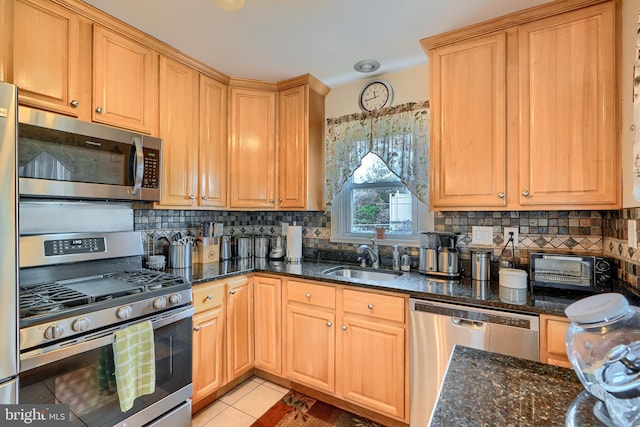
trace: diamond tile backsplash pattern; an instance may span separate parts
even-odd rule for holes
[[[493,245],[481,247],[492,249],[492,261],[496,263],[506,242],[503,227],[517,227],[519,231],[519,244],[515,251],[516,266],[527,268],[530,252],[547,251],[559,251],[610,256],[620,262],[619,277],[637,287],[640,273],[640,251],[627,247],[627,222],[631,220],[639,222],[637,229],[640,230],[640,209],[617,211],[563,211],[435,212],[434,217],[435,230],[460,233],[458,247],[465,270],[469,271],[472,226],[493,226],[494,234]],[[358,244],[339,243],[331,242],[331,214],[318,211],[308,212],[203,211],[136,209],[134,215],[135,230],[142,231],[149,252],[158,251],[157,240],[161,237],[171,238],[178,231],[195,235],[199,233],[201,223],[223,222],[225,234],[235,236],[244,234],[259,235],[275,235],[281,232],[280,223],[303,225],[303,256],[308,259],[321,259],[356,263],[358,255],[354,252]],[[381,242],[381,251],[383,266],[389,266],[391,262],[391,247]],[[411,247],[406,249],[412,258],[413,267],[417,269],[418,257],[418,247]],[[512,258],[511,248],[504,248],[503,257]]]

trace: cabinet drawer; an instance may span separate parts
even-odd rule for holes
[[[381,319],[405,323],[405,298],[388,295],[345,289],[343,295],[343,302],[344,312],[359,314]]]
[[[326,308],[335,309],[336,305],[336,292],[335,287],[296,281],[288,281],[287,283],[288,301],[292,301]]]
[[[194,286],[192,290],[193,296],[193,304],[197,313],[221,306],[223,304],[224,292],[224,282],[217,282],[215,283],[208,283]]]

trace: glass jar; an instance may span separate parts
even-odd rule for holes
[[[565,309],[565,313],[571,321],[566,337],[566,346],[567,354],[572,366],[583,385],[588,392],[601,401],[606,402],[607,393],[602,387],[597,377],[597,371],[607,362],[607,355],[612,348],[622,344],[627,345],[640,341],[640,312],[637,307],[631,307],[628,301],[623,295],[615,293],[607,293],[590,296],[575,302]]]

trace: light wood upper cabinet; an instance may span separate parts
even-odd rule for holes
[[[535,208],[540,205],[571,205],[610,208],[619,207],[621,181],[620,176],[620,151],[618,147],[618,122],[616,118],[616,73],[615,4],[611,2],[519,26],[518,40],[519,44],[520,144],[519,204],[524,207]]]
[[[201,207],[226,208],[227,197],[227,86],[216,79],[200,74],[200,121],[199,128],[200,132],[199,139],[199,175],[200,183],[198,195],[198,202]]]
[[[10,64],[12,77],[7,80],[19,87],[19,103],[77,117],[81,104],[89,109],[91,104],[90,93],[81,91],[90,83],[81,79],[83,75],[82,70],[89,70],[91,66],[89,61],[81,62],[80,18],[74,13],[49,1],[35,0],[16,0],[12,2],[13,10],[13,43]]]
[[[160,60],[160,87],[159,91],[160,119],[159,135],[163,142],[162,163],[161,205],[182,206],[193,206],[197,205],[196,196],[198,189],[197,173],[198,167],[198,142],[197,137],[198,117],[197,113],[198,101],[198,73],[191,68],[178,62],[162,56]]]
[[[423,47],[428,51],[431,67],[431,206],[436,210],[455,209],[461,210],[592,209],[618,209],[621,202],[621,178],[619,129],[620,115],[616,104],[618,47],[616,24],[616,1],[604,2],[586,7],[583,1],[545,3],[538,7],[459,30],[422,40]]]
[[[324,176],[324,126],[325,114],[324,101],[329,89],[310,75],[306,75],[289,81],[277,83],[280,89],[278,95],[278,180],[277,209],[290,210],[322,210],[324,206],[323,194]]]
[[[154,135],[158,132],[158,53],[147,47],[98,25],[94,25],[93,42],[93,106],[92,121],[139,131]]]
[[[269,209],[275,208],[276,174],[276,90],[268,90],[230,86],[230,113],[229,178],[229,208],[254,209],[252,208]]]
[[[231,279],[227,282],[227,303],[226,312],[227,334],[226,339],[227,351],[227,382],[232,381],[253,368],[254,364],[254,326],[253,277],[238,276]]]
[[[255,365],[256,367],[274,374],[280,376],[282,375],[282,291],[281,279],[256,275],[254,278],[254,302],[255,336]]]
[[[498,33],[464,43],[449,45],[430,51],[432,136],[431,141],[431,185],[432,191],[431,204],[435,207],[464,206],[489,206],[503,208],[506,204],[506,109],[506,33]]]

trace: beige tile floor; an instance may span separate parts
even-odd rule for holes
[[[192,427],[248,427],[274,404],[284,396],[289,390],[278,385],[257,377],[253,377],[231,390],[207,407],[197,413],[192,419]]]

